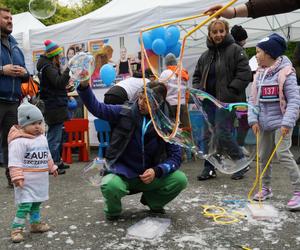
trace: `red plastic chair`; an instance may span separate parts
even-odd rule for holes
[[[64,122],[64,129],[67,134],[69,140],[65,143],[63,143],[63,150],[62,157],[64,162],[71,164],[72,162],[72,148],[79,148],[79,161],[83,161],[85,162],[89,161],[89,156],[87,148],[87,144],[85,142],[85,132],[88,132],[88,128],[89,124],[88,119],[71,119],[71,120]]]

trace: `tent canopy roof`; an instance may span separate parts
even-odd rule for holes
[[[46,27],[46,26],[33,16],[31,13],[27,12],[24,12],[19,14],[13,15],[13,35],[22,32],[27,32],[31,29],[42,29]]]
[[[102,38],[107,38],[111,37],[137,33],[143,28],[173,20],[199,14],[214,4],[227,4],[229,1],[220,0],[150,0],[113,0],[102,7],[86,15],[70,21],[50,26],[43,29],[34,29],[30,31],[31,45],[33,49],[42,48],[44,39],[54,39],[59,44],[67,44]],[[229,21],[231,27],[235,24],[240,24],[247,30],[248,34],[247,46],[254,46],[261,39],[271,33],[276,32],[284,36],[289,40],[300,40],[300,10],[291,13],[255,19],[247,18],[236,18]],[[200,51],[206,49],[206,42],[207,29],[203,28],[195,34],[190,40],[190,46],[200,48]],[[190,27],[200,23],[199,19],[190,21]],[[243,0],[237,4],[247,1]]]

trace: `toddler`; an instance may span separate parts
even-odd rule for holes
[[[18,207],[15,217],[12,224],[11,239],[15,244],[24,240],[23,231],[27,214],[30,214],[30,232],[35,233],[47,232],[51,228],[45,223],[41,222],[40,217],[40,208],[41,202],[48,200],[49,178],[49,172],[57,177],[57,167],[53,162],[49,149],[47,140],[44,134],[43,120],[44,120],[42,113],[37,107],[26,101],[18,107],[18,125],[13,126],[10,130],[8,137],[9,149],[9,163],[8,165],[15,192],[15,202]]]

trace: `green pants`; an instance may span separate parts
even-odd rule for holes
[[[41,202],[34,202],[32,203],[22,203],[18,205],[18,209],[17,210],[16,215],[12,224],[12,228],[24,228],[25,226],[26,218],[28,213],[30,216],[30,224],[40,223],[40,208]]]
[[[184,173],[178,170],[165,177],[161,178],[155,178],[150,184],[146,184],[142,182],[139,178],[129,179],[113,174],[109,174],[103,177],[101,185],[101,191],[103,195],[105,204],[104,205],[104,211],[106,216],[115,216],[120,215],[122,209],[121,198],[131,193],[142,192],[143,199],[149,207],[149,208],[154,210],[158,210],[162,209],[165,205],[176,197],[187,185],[187,179]]]

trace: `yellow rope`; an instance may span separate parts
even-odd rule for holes
[[[209,205],[204,207],[203,212],[204,216],[209,217],[213,217],[223,215],[227,214],[226,213],[226,212],[224,208],[213,205]],[[216,210],[219,212],[213,212],[215,213],[210,212],[210,210]]]
[[[239,212],[232,212],[232,214],[228,214],[224,208],[219,206],[211,205],[202,205],[203,209],[203,215],[208,218],[212,218],[216,223],[225,225],[226,224],[231,224],[241,221],[239,220],[245,217],[245,215]]]
[[[237,217],[231,215],[225,214],[227,215],[218,215],[213,217],[214,221],[219,224],[224,224],[224,225],[228,224],[232,224],[240,221],[239,220]],[[225,219],[225,220],[221,220],[224,219]],[[226,219],[231,219],[229,220]]]
[[[253,193],[259,180],[260,172],[259,155],[259,132],[257,132],[256,135],[256,178],[251,189],[250,190],[248,194],[248,200],[253,204],[254,202],[252,198]]]
[[[252,188],[251,189],[248,194],[248,199],[252,204],[254,203],[252,197],[251,199],[254,190],[255,190],[258,181],[259,183],[259,193],[263,192],[262,191],[262,179],[272,160],[275,154],[283,139],[283,138],[282,134],[281,136],[277,143],[268,160],[262,172],[260,173],[259,154],[259,133],[257,133],[256,136],[256,178]],[[259,201],[259,205],[262,206],[262,202],[260,198]]]

